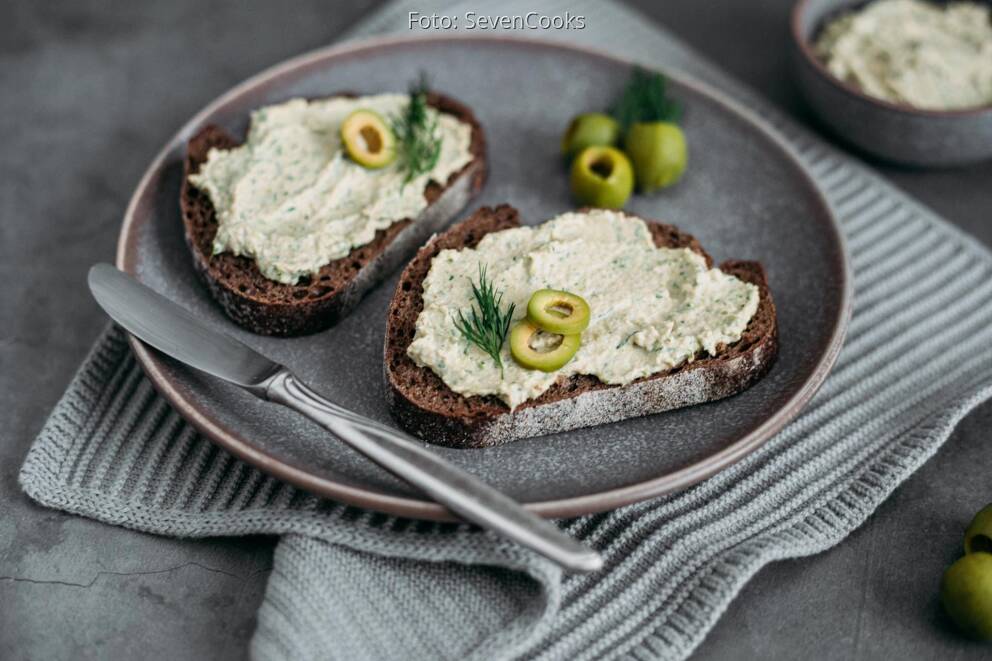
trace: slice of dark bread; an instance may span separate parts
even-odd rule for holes
[[[303,335],[326,329],[349,312],[373,286],[395,269],[432,234],[445,226],[481,189],[486,179],[485,140],[481,125],[468,107],[446,96],[431,92],[427,98],[430,105],[471,125],[472,133],[470,149],[474,159],[442,185],[430,182],[423,193],[430,204],[417,219],[402,219],[377,232],[372,242],[352,250],[348,256],[325,264],[315,276],[304,278],[293,286],[263,277],[253,259],[228,253],[212,255],[212,244],[217,231],[217,220],[210,198],[187,180],[206,161],[210,148],[228,149],[239,145],[240,141],[218,126],[208,125],[192,137],[187,146],[180,201],[186,239],[191,251],[195,268],[229,317],[244,328],[259,334],[287,336]]]
[[[423,304],[422,285],[434,258],[442,249],[474,247],[485,234],[519,226],[518,212],[503,204],[495,208],[482,207],[469,218],[430,240],[404,270],[389,308],[384,349],[384,370],[387,398],[392,414],[402,427],[428,442],[455,447],[489,447],[525,437],[544,435],[636,417],[715,400],[738,393],[759,380],[770,369],[778,348],[776,312],[761,263],[745,261],[725,261],[720,269],[760,288],[759,307],[740,340],[732,345],[719,347],[715,357],[703,357],[674,369],[645,377],[624,386],[605,384],[594,376],[578,375],[561,378],[548,391],[512,410],[495,396],[463,396],[454,392],[429,368],[418,366],[407,354]],[[710,267],[713,261],[695,238],[670,225],[647,221],[657,247],[686,247],[702,255]]]

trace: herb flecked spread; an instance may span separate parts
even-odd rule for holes
[[[702,256],[688,249],[657,248],[644,221],[618,212],[595,210],[567,213],[538,226],[510,229],[486,235],[475,249],[443,250],[435,257],[424,283],[424,307],[416,322],[416,333],[407,353],[418,365],[430,368],[454,391],[463,395],[495,395],[512,408],[543,393],[560,377],[576,374],[594,375],[607,384],[625,384],[717,351],[717,346],[738,341],[758,308],[759,288],[715,269],[708,269]],[[593,315],[573,359],[560,369],[549,373],[523,368],[511,358],[507,342],[501,347],[501,367],[458,329],[458,312],[473,304],[472,284],[478,276],[480,263],[485,265],[493,287],[502,293],[504,306],[514,305],[514,323],[525,317],[529,296],[542,288],[571,291],[587,300]]]
[[[370,109],[386,117],[401,117],[410,105],[409,95],[386,94],[353,98],[339,97],[313,101],[295,99],[252,112],[250,131],[244,144],[231,150],[212,149],[198,173],[190,175],[190,182],[209,195],[219,222],[212,252],[228,252],[253,258],[266,278],[293,285],[302,277],[316,273],[324,265],[373,240],[375,232],[405,218],[415,218],[428,205],[423,192],[429,180],[441,184],[471,161],[471,125],[430,108],[426,109],[440,139],[440,152],[431,167],[408,180],[403,158],[382,169],[367,169],[349,159],[343,151],[339,133],[341,122],[355,109]]]
[[[815,44],[815,52],[835,77],[858,86],[866,93],[880,99],[926,109],[939,110],[961,109],[992,104],[992,25],[989,6],[973,2],[953,2],[940,5],[920,0],[877,0],[855,11],[847,13],[827,23]]]

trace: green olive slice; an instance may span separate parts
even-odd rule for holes
[[[384,118],[372,110],[360,109],[354,111],[346,117],[340,128],[340,135],[347,155],[358,164],[373,169],[385,167],[395,160],[396,156],[395,136]]]
[[[541,329],[547,332],[565,335],[580,334],[590,323],[590,309],[586,301],[581,297],[570,292],[550,289],[542,289],[533,293],[529,300],[527,310],[528,318]]]
[[[525,319],[514,326],[510,333],[510,345],[511,353],[516,362],[524,367],[549,372],[555,371],[565,365],[576,353],[580,345],[580,335],[563,335],[546,333],[533,323]]]

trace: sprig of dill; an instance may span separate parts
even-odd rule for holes
[[[463,336],[470,342],[476,345],[492,358],[502,373],[503,365],[500,356],[500,351],[509,329],[512,316],[516,306],[512,302],[504,312],[502,309],[502,292],[497,292],[491,280],[487,279],[486,268],[480,261],[478,283],[472,282],[472,291],[475,303],[470,309],[468,315],[459,310],[456,326]]]
[[[420,78],[409,87],[410,102],[402,113],[392,118],[392,127],[397,139],[401,161],[400,166],[405,172],[404,185],[418,176],[430,171],[436,164],[440,155],[442,138],[438,132],[438,116],[429,112],[427,102],[428,80],[426,74],[421,73]]]
[[[667,96],[665,79],[662,74],[635,67],[623,93],[611,110],[611,113],[625,131],[633,123],[659,121],[678,122],[681,116],[681,107],[677,102]]]

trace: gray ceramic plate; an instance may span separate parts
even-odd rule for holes
[[[633,197],[629,210],[673,223],[695,234],[718,261],[731,257],[761,260],[766,265],[779,314],[781,346],[777,363],[759,384],[736,397],[689,409],[481,450],[435,449],[440,455],[480,476],[545,516],[568,516],[612,508],[690,485],[739,460],[794,417],[822,382],[839,349],[848,316],[850,285],[842,239],[834,220],[805,171],[747,111],[693,81],[678,80],[671,89],[684,105],[684,126],[692,157],[685,177],[677,186],[654,197]],[[290,367],[334,401],[372,417],[386,420],[381,367],[385,310],[396,280],[389,280],[370,294],[350,317],[329,331],[303,338],[279,339],[252,336],[229,323],[196,278],[183,239],[177,203],[185,140],[205,122],[217,122],[241,134],[251,108],[297,96],[322,96],[344,89],[364,93],[403,89],[421,69],[431,73],[435,87],[471,105],[487,131],[491,175],[477,205],[510,202],[533,224],[571,208],[566,175],[558,154],[559,136],[573,113],[606,107],[627,79],[630,65],[597,53],[524,40],[443,38],[365,42],[313,52],[259,75],[215,101],[180,130],[148,170],[129,205],[119,245],[118,266],[207,320]],[[445,518],[445,511],[351,451],[306,419],[185,367],[135,344],[136,355],[155,384],[201,432],[246,461],[315,493],[370,508],[420,518]]]

